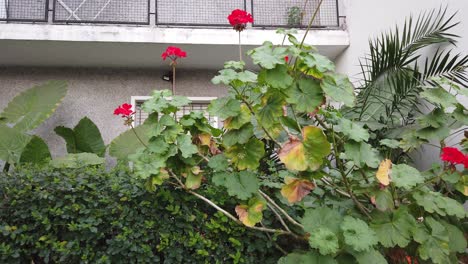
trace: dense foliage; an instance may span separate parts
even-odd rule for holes
[[[466,171],[458,171],[454,163],[435,164],[429,171],[420,171],[403,160],[393,159],[387,149],[396,149],[405,152],[432,141],[438,150],[445,149],[445,140],[450,134],[450,130],[466,125],[466,110],[456,96],[467,89],[448,79],[433,80],[438,86],[421,86],[421,98],[434,106],[428,114],[419,113],[416,126],[405,127],[400,137],[384,137],[375,142],[376,132],[368,125],[343,115],[337,103],[352,108],[356,102],[353,86],[346,76],[334,72],[334,64],[311,47],[296,39],[292,31],[280,31],[291,44],[287,47],[266,42],[248,53],[259,69],[258,73],[246,70],[244,61],[229,61],[212,82],[229,86],[229,95],[213,101],[208,109],[211,115],[217,115],[223,122],[223,130],[212,126],[202,112],[194,112],[177,118],[176,112],[191,101],[181,96],[172,96],[169,91],[156,91],[142,107],[150,116],[144,126],[146,131],[137,151],[128,157],[133,163],[136,176],[144,180],[151,189],[158,189],[168,185],[175,185],[220,211],[233,221],[244,225],[255,231],[270,233],[280,251],[287,255],[279,263],[394,263],[409,262],[456,263],[463,258],[466,247],[466,212],[462,204],[468,192]],[[223,205],[216,200],[207,198],[202,194],[207,186],[215,186],[224,190],[237,202],[236,206]],[[282,240],[286,238],[290,240],[285,247]]]
[[[245,228],[234,223],[193,197],[180,190],[168,186],[161,188],[155,193],[149,193],[144,186],[123,168],[108,173],[99,168],[73,169],[30,168],[17,171],[8,175],[0,174],[0,263],[47,263],[222,263],[256,263],[260,259],[273,263],[278,257],[265,235],[259,232],[246,232]],[[205,195],[230,203],[222,192],[211,189],[206,189]]]

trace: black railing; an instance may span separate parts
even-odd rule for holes
[[[150,25],[150,6],[151,0],[69,0],[54,0],[53,13],[53,21],[60,23],[88,23],[111,24],[131,24]]]
[[[254,18],[253,27],[269,28],[284,27],[305,28],[313,15],[317,13],[313,24],[313,28],[327,28],[339,26],[338,0],[324,0],[317,12],[320,0],[188,0],[0,0],[0,21],[47,22],[62,24],[77,23],[152,25],[171,26],[218,27],[229,27],[227,16],[233,9],[243,9],[251,12]],[[48,21],[49,12],[52,18]],[[249,6],[246,1],[250,1]]]
[[[315,28],[321,28],[338,27],[339,23],[338,0],[323,0],[320,6],[320,0],[311,0],[307,1],[303,0],[284,0],[280,1],[260,0],[251,0],[251,7],[254,20],[253,27],[279,27],[302,28],[307,27],[312,17],[315,16],[312,26]]]
[[[48,10],[49,0],[0,0],[0,21],[7,21],[30,22],[47,22],[48,18]]]
[[[246,9],[246,0],[156,0],[156,25],[163,25],[196,26],[229,26],[227,16],[233,9]]]

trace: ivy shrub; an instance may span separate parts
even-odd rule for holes
[[[261,258],[266,263],[276,262],[278,256],[272,249],[272,245],[262,232],[246,232],[245,228],[234,223],[192,196],[170,186],[159,188],[157,192],[151,193],[125,169],[119,168],[109,172],[99,168],[70,169],[36,168],[22,168],[8,175],[0,175],[0,263],[90,263],[119,263],[123,262],[154,263],[252,263]],[[204,194],[229,204],[226,195],[208,188]]]

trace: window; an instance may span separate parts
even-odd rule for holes
[[[176,117],[179,118],[191,112],[199,111],[204,112],[204,115],[210,122],[214,127],[219,127],[218,118],[210,115],[207,111],[208,106],[212,100],[217,99],[216,97],[188,97],[191,101],[191,103],[183,108],[178,112],[176,113]],[[133,105],[135,113],[134,122],[134,126],[142,125],[148,116],[148,113],[144,112],[141,107],[145,101],[151,98],[150,96],[131,96],[131,104]]]

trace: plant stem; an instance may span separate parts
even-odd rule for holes
[[[222,213],[235,222],[248,228],[260,231],[284,235],[290,235],[295,236],[295,234],[290,231],[283,230],[279,229],[273,229],[262,227],[255,227],[257,226],[250,227],[243,225],[243,223],[238,219],[234,216],[222,208],[220,207],[212,201],[204,196],[186,188],[186,187],[180,179],[176,174],[169,170],[169,174],[174,178],[185,191],[189,193],[202,200],[214,208]]]
[[[241,94],[242,100],[245,103],[252,115],[254,115],[257,121],[257,122],[260,126],[264,132],[274,143],[280,147],[281,147],[281,144],[273,138],[269,132],[261,125],[259,120],[253,109],[249,103],[244,99],[242,95]],[[237,90],[236,91],[237,93]]]
[[[357,199],[354,195],[347,179],[347,176],[344,171],[343,165],[339,157],[338,149],[337,149],[334,131],[332,127],[331,132],[332,130],[333,148],[336,162],[338,167],[347,191],[355,204],[360,210],[360,211],[370,219],[372,219],[372,218],[365,208]]]
[[[302,40],[299,48],[301,49],[302,48],[305,41],[307,35],[310,30],[315,19],[322,4],[323,0],[320,0],[314,13],[310,21],[309,22],[308,26]]]
[[[172,76],[173,74],[172,79],[172,95],[174,96],[176,92],[176,71],[175,60],[172,64]]]
[[[286,218],[289,221],[293,224],[303,229],[304,229],[304,226],[296,221],[284,210],[277,204],[276,205],[275,201],[266,194],[260,190],[259,191],[259,192],[263,197],[280,211]]]
[[[142,140],[137,133],[133,125],[131,124],[130,126],[133,132],[142,145],[146,148],[148,148],[148,147]]]
[[[290,230],[288,226],[286,224],[281,216],[270,203],[267,203],[267,205],[270,209],[275,215],[280,222],[286,230],[290,232]]]
[[[241,31],[238,32],[239,46],[239,55],[240,61],[243,61],[242,51],[241,38]]]

